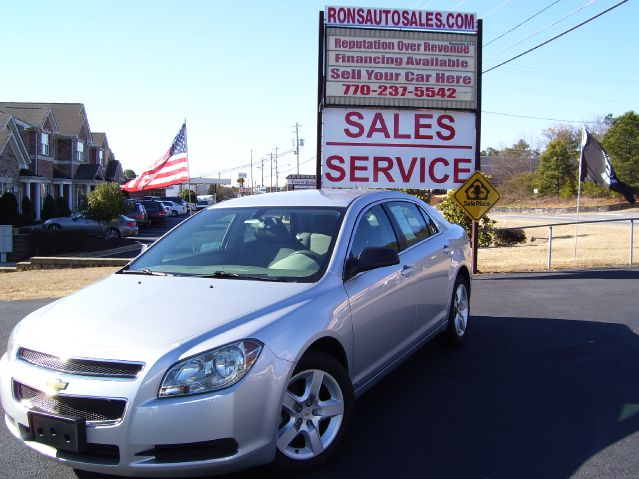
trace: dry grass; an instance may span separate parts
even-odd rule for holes
[[[552,269],[583,268],[609,266],[627,266],[629,262],[630,228],[629,223],[617,223],[579,224],[577,243],[577,253],[575,258],[575,225],[553,226],[552,253]],[[58,269],[7,273],[0,273],[0,301],[52,298],[59,298],[72,293],[113,273],[117,268]],[[527,243],[510,247],[484,248],[479,249],[478,266],[479,272],[512,272],[543,271],[547,270],[548,258],[548,227],[525,229],[527,239]],[[496,227],[519,227],[547,223],[547,220],[534,220],[518,221],[502,217],[497,223]],[[634,225],[634,265],[639,264],[639,224]],[[635,216],[635,210],[627,216]]]
[[[109,275],[118,269],[110,267],[99,267],[95,268],[63,269],[52,269],[5,273],[0,273],[0,301],[54,298],[62,297],[70,294]]]
[[[630,257],[630,224],[622,223],[579,224],[575,256],[575,235],[577,231],[576,225],[552,226],[552,269],[562,269],[613,266],[628,266]],[[527,242],[512,247],[480,248],[478,258],[478,268],[480,272],[508,272],[539,271],[548,270],[549,227],[536,228],[525,229]],[[547,221],[530,221],[500,220],[495,227],[520,227],[547,223]],[[634,224],[634,264],[639,264],[639,221]]]

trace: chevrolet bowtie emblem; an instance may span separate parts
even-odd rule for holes
[[[50,392],[55,393],[59,392],[63,390],[68,386],[68,382],[64,382],[59,379],[51,379],[46,382],[46,386]]]

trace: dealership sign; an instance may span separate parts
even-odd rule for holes
[[[358,30],[343,28],[328,28],[326,40],[326,105],[359,105],[424,108],[428,107],[466,109],[476,107],[476,37],[462,34],[376,30]]]
[[[325,11],[325,21],[327,25],[373,28],[414,29],[449,31],[459,31],[476,33],[478,24],[476,15],[472,13],[435,11],[429,10],[411,10],[391,8],[370,8],[339,6],[326,6]]]
[[[478,154],[478,115],[480,110],[481,22],[475,14],[386,8],[328,7],[320,15],[320,56],[318,63],[320,82],[318,123],[322,138],[318,155],[317,175],[323,187],[454,189],[463,184],[477,168]]]
[[[324,112],[324,124],[322,152],[324,165],[322,183],[323,187],[355,187],[441,189],[455,188],[466,181],[473,174],[475,154],[474,114],[469,112],[430,110],[390,110],[327,108]]]

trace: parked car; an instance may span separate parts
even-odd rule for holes
[[[68,217],[59,217],[46,220],[42,225],[42,229],[49,231],[61,230],[76,231],[80,231],[92,235],[104,236],[108,239],[118,239],[122,237],[135,236],[138,234],[138,228],[135,220],[125,216],[121,216],[107,225],[87,217],[85,214],[79,213]]]
[[[172,201],[168,201],[162,200],[161,202],[169,211],[172,216],[176,217],[179,215],[187,214],[189,209],[181,203],[179,204]]]
[[[166,209],[162,203],[158,201],[154,200],[145,200],[141,202],[144,206],[150,219],[152,224],[164,223],[166,219],[168,214]]]
[[[127,215],[135,220],[138,226],[139,227],[144,226],[148,226],[151,224],[151,220],[148,216],[146,209],[142,203],[136,201],[128,200],[127,203],[128,211]]]
[[[299,475],[329,460],[345,443],[357,395],[364,393],[428,340],[439,336],[445,344],[460,344],[468,333],[471,284],[469,239],[461,227],[447,222],[436,210],[412,196],[396,191],[345,190],[306,190],[258,195],[224,201],[187,219],[112,276],[26,316],[12,331],[6,353],[0,361],[0,391],[6,426],[15,437],[38,452],[76,469],[81,478],[88,471],[126,476],[180,477],[225,472],[270,463],[277,471]],[[144,314],[133,313],[142,298],[155,298],[145,306]],[[119,298],[96,306],[96,298]]]
[[[198,199],[196,205],[196,211],[199,211],[211,206],[212,203],[205,199]]]

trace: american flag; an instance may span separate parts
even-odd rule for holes
[[[175,138],[169,150],[148,169],[142,173],[136,178],[123,185],[122,189],[129,192],[133,192],[166,187],[172,185],[183,183],[188,181],[189,177],[186,132],[186,123],[184,123]]]

